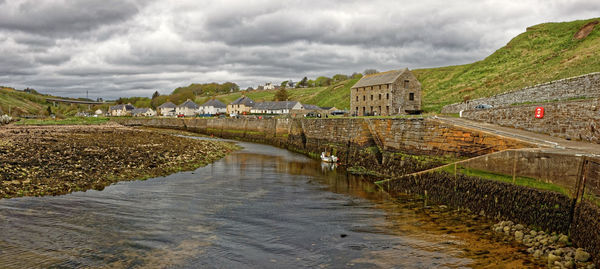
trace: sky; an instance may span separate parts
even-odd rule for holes
[[[22,89],[29,87],[44,93],[68,97],[101,97],[107,99],[132,96],[151,96],[154,90],[166,95],[176,88],[194,83],[233,81],[244,88],[270,82],[277,83],[290,79],[296,82],[305,76],[312,78],[323,75],[350,74],[368,69],[383,71],[407,67],[413,69],[470,63],[485,58],[528,27],[539,23],[568,21],[598,17],[600,13],[600,0],[457,0],[453,1],[357,0],[235,0],[197,1],[177,0],[0,0],[0,85]]]

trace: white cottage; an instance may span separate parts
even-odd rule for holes
[[[299,110],[303,109],[302,103],[295,101],[275,101],[273,102],[262,102],[256,103],[254,107],[251,109],[251,113],[256,114],[288,114],[292,110]]]
[[[218,100],[214,99],[212,99],[199,106],[199,114],[208,115],[224,114],[227,113],[227,106],[223,103]]]
[[[176,116],[175,110],[176,106],[174,103],[170,102],[166,102],[158,107],[157,110],[162,116],[172,117]]]
[[[177,116],[178,115],[182,115],[187,117],[194,116],[198,113],[199,107],[196,103],[188,99],[183,103],[177,106],[175,110]]]
[[[132,111],[132,116],[139,117],[152,117],[156,115],[156,112],[150,108],[137,108],[133,110]]]

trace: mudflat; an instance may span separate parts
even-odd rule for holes
[[[142,179],[167,175],[175,172],[194,169],[224,157],[228,153],[237,149],[236,145],[227,142],[200,140],[176,136],[167,133],[125,127],[115,124],[71,126],[1,126],[0,131],[0,198],[28,196],[56,195],[91,189],[100,190],[116,181]]]

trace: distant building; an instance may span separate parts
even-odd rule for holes
[[[132,110],[131,114],[135,117],[151,117],[156,116],[156,112],[150,108],[137,108],[133,110]]]
[[[271,82],[267,82],[269,83],[266,83],[264,87],[263,86],[264,90],[271,90],[275,89],[275,84],[274,86]]]
[[[210,115],[223,114],[227,112],[227,105],[226,105],[220,101],[215,99],[212,99],[199,106],[201,107],[199,109],[199,114]]]
[[[99,116],[103,114],[103,111],[101,109],[97,109],[94,113],[94,114]]]
[[[264,86],[260,85],[258,86],[257,86],[256,90],[264,90]]]
[[[183,115],[187,117],[193,116],[197,114],[199,109],[199,107],[196,103],[189,99],[183,103],[179,105],[175,108],[176,115]]]
[[[135,108],[132,104],[128,103],[129,104],[120,104],[113,106],[112,105],[109,109],[109,114],[112,116],[130,116],[133,109],[135,109]]]
[[[318,110],[322,110],[324,109],[320,107],[315,105],[307,104],[303,104],[303,109],[306,110],[312,110],[316,111]]]
[[[303,108],[302,103],[295,101],[275,101],[273,102],[262,102],[256,103],[254,107],[251,109],[251,113],[256,114],[288,114],[292,110],[302,110]]]
[[[175,110],[176,106],[174,103],[170,102],[166,102],[158,107],[156,111],[160,113],[160,115],[169,117],[176,116]]]
[[[358,116],[373,115],[380,115],[384,116],[411,113],[417,113],[421,111],[421,84],[413,74],[406,68],[402,70],[396,70],[363,76],[351,89],[351,98],[350,102],[351,108],[351,113]]]
[[[251,113],[251,110],[255,103],[253,100],[245,96],[242,96],[231,103],[227,105],[227,113],[230,114],[238,114],[238,115]]]

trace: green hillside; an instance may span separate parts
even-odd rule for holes
[[[546,23],[527,28],[527,31],[512,39],[508,44],[481,61],[465,65],[413,70],[423,86],[423,104],[426,111],[439,111],[443,105],[459,102],[466,98],[475,98],[484,97],[549,81],[600,71],[600,25],[596,25],[593,31],[586,37],[582,39],[575,39],[574,35],[586,24],[600,19],[591,19],[570,22],[556,23]]]
[[[60,117],[65,116],[73,116],[79,111],[89,111],[88,105],[80,105],[58,104],[55,106],[47,102],[45,98],[62,98],[53,96],[39,94],[35,90],[31,90],[31,92],[22,91],[7,87],[0,86],[0,115],[5,114],[9,114],[13,116],[48,116],[48,107],[50,107],[52,113]],[[108,107],[108,104],[100,106],[92,106],[91,112],[101,107],[105,112]]]

